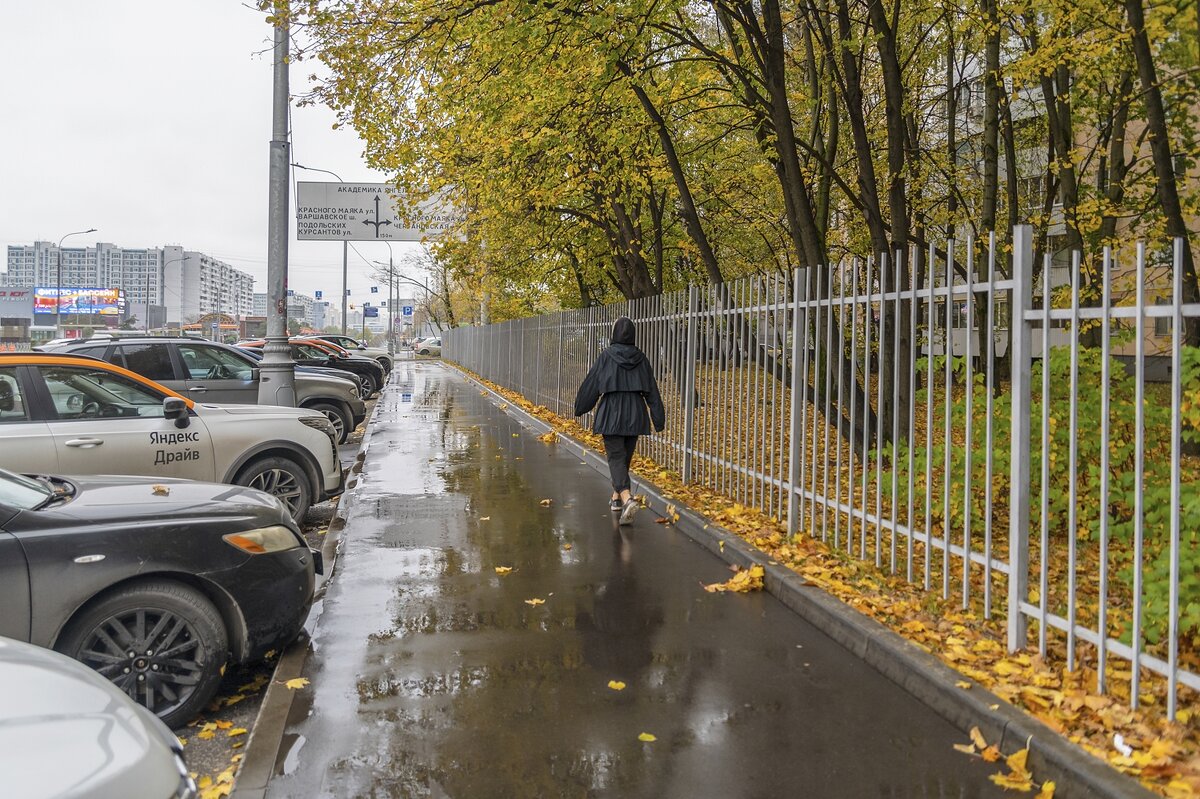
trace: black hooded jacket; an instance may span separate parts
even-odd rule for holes
[[[594,418],[593,431],[602,435],[636,436],[650,434],[652,422],[655,430],[661,432],[665,425],[665,410],[651,366],[643,353],[634,344],[635,330],[632,321],[623,317],[614,324],[611,346],[602,351],[578,390],[574,410],[577,417],[592,410],[599,400],[599,407]]]

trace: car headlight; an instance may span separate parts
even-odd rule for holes
[[[307,426],[321,431],[325,433],[333,445],[335,452],[338,444],[337,438],[337,434],[331,422],[324,415],[311,417],[307,416],[300,418],[300,421]]]
[[[289,528],[281,525],[269,526],[236,533],[227,534],[222,537],[229,545],[250,554],[264,554],[288,550],[300,546],[296,536]]]

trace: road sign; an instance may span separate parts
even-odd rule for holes
[[[364,318],[378,318],[379,314],[379,308],[370,306],[365,306],[363,309]]]
[[[211,323],[211,329],[213,333],[217,333],[219,329],[219,323],[215,321]]]
[[[414,307],[410,305],[406,305],[402,307],[402,316],[413,316],[414,311]]]
[[[296,187],[297,209],[297,239],[305,240],[370,241],[374,240],[419,241],[426,237],[439,235],[456,222],[456,215],[437,200],[419,203],[410,215],[402,214],[394,202],[394,189],[387,184],[375,183],[298,182]]]
[[[379,287],[374,285],[370,287],[370,293],[374,294],[378,293],[379,289]]]
[[[314,293],[316,301],[317,300],[322,300],[323,296],[323,291],[317,289]]]

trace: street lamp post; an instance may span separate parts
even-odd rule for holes
[[[56,335],[61,331],[61,301],[62,279],[62,245],[66,238],[72,236],[95,232],[98,229],[92,228],[85,230],[68,233],[61,237],[56,248],[57,262],[56,290],[55,295],[55,319],[56,323],[55,328]]]
[[[341,293],[341,335],[347,335],[347,300],[348,278],[348,240],[343,240],[342,288]],[[320,172],[331,175],[340,182],[346,183],[339,175],[329,170],[309,167],[292,162],[290,166],[308,171]]]
[[[145,331],[148,335],[150,331],[150,301],[151,271],[148,269],[146,279],[145,308]],[[165,309],[165,268],[174,263],[179,263],[188,260],[188,256],[185,255],[180,257],[167,260],[162,265],[162,275],[160,279],[160,299],[164,299],[164,311]]]
[[[286,321],[289,223],[289,196],[288,165],[291,161],[288,136],[289,104],[288,66],[289,26],[285,16],[275,23],[273,57],[272,134],[269,150],[269,195],[267,292],[268,300],[267,335],[259,370],[259,404],[291,406],[296,405],[294,363],[288,341]]]

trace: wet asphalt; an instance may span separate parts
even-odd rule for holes
[[[268,797],[928,797],[965,799],[1003,795],[986,777],[1000,769],[951,749],[966,736],[766,594],[710,595],[701,586],[730,577],[725,564],[646,512],[621,529],[608,509],[608,481],[568,453],[540,442],[454,371],[435,362],[400,361],[381,402],[336,573],[322,606],[304,675],[312,682],[295,696]]]

